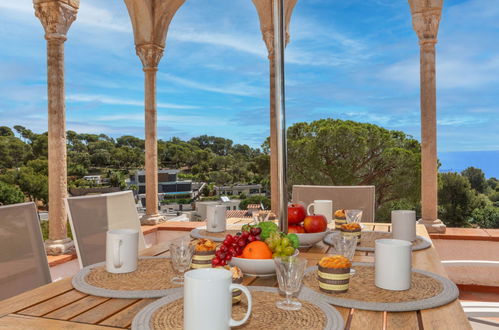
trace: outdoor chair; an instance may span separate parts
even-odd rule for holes
[[[139,251],[146,247],[140,224],[139,216],[136,207],[132,191],[121,192],[77,197],[70,197],[66,199],[68,214],[78,257],[80,267],[84,267],[99,262],[105,261],[106,253],[106,231],[116,229],[136,229],[139,233]]]
[[[33,202],[2,206],[0,206],[0,300],[13,296],[52,282],[46,255],[36,206]]]
[[[294,203],[302,202],[307,206],[315,200],[333,200],[333,212],[339,209],[359,209],[363,211],[362,220],[364,222],[373,222],[375,215],[375,186],[325,186],[303,185],[294,185],[292,189],[292,199]]]

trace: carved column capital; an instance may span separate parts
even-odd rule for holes
[[[69,1],[51,0],[47,1],[35,0],[34,2],[35,16],[38,17],[45,31],[45,38],[48,40],[59,39],[66,40],[66,35],[73,21],[76,21],[79,1]]]
[[[152,70],[156,70],[163,55],[164,48],[152,43],[147,44],[136,45],[136,52],[140,59],[143,65],[143,71]]]
[[[272,30],[265,30],[267,31],[262,31],[262,37],[264,41],[268,51],[268,57],[269,59],[273,56],[274,52],[274,31]],[[290,35],[286,30],[285,37],[285,45],[286,47],[290,40]]]
[[[440,19],[441,15],[441,8],[435,8],[437,9],[426,10],[421,12],[413,13],[412,17],[413,27],[419,39],[420,45],[427,44],[436,44]]]

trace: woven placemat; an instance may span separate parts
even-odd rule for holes
[[[95,264],[83,268],[73,277],[72,282],[73,287],[79,291],[96,296],[115,298],[153,298],[162,297],[177,292],[183,288],[171,283],[171,279],[175,274],[169,257],[140,257],[138,263],[138,267],[136,271],[129,273],[120,274],[108,273],[105,268],[105,262]]]
[[[222,242],[228,234],[234,235],[238,232],[240,232],[240,230],[227,230],[223,232],[213,233],[215,232],[209,232],[205,229],[195,228],[197,229],[193,229],[190,233],[191,237],[199,239],[208,239],[212,240],[216,242]]]
[[[378,239],[388,239],[392,238],[392,232],[374,231],[362,231],[362,234],[360,243],[356,249],[357,251],[374,252],[375,250],[375,241]],[[431,241],[424,237],[418,235],[413,243],[412,250],[415,251],[425,249],[431,247]],[[324,243],[332,246],[332,235],[328,235],[323,238]]]
[[[299,299],[303,305],[301,311],[286,311],[279,309],[275,306],[276,301],[284,299],[275,288],[253,286],[248,287],[252,294],[253,308],[250,318],[246,323],[234,329],[264,329],[269,330],[312,329],[343,329],[344,325],[342,317],[335,308],[322,301],[313,301],[310,297],[301,295]],[[141,330],[164,329],[183,329],[183,293],[179,293],[173,296],[166,297],[148,305],[137,314],[132,323],[132,329]],[[244,295],[242,301],[233,307],[232,317],[237,320],[243,318],[247,309],[246,299]]]
[[[353,268],[357,271],[350,279],[349,288],[346,293],[342,293],[330,294],[320,291],[317,276],[317,266],[310,267],[306,271],[303,282],[303,290],[324,299],[328,302],[338,306],[368,310],[379,311],[411,311],[432,308],[446,304],[457,299],[459,292],[455,284],[448,279],[439,275],[429,272],[421,270],[413,269],[411,287],[409,290],[401,291],[395,291],[382,289],[375,286],[375,281],[374,264],[370,263],[354,263]]]

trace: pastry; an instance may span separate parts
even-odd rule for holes
[[[339,230],[339,227],[344,224],[346,224],[346,214],[344,209],[339,209],[334,212],[335,228],[335,229]]]
[[[360,224],[356,223],[350,223],[348,224],[344,224],[340,226],[340,230],[343,236],[350,237],[357,237],[357,244],[360,244],[361,236],[361,228]]]
[[[216,245],[214,242],[208,239],[201,239],[196,242],[195,249],[192,259],[191,266],[192,269],[205,268],[211,268],[211,260],[215,257]]]
[[[350,272],[351,262],[346,257],[339,255],[335,255],[331,256],[326,256],[321,259],[318,265],[318,278],[320,290],[327,293],[343,293],[347,291],[349,286]]]

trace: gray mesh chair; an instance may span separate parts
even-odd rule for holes
[[[325,186],[303,185],[294,185],[292,191],[292,199],[294,203],[301,202],[306,204],[307,206],[315,200],[333,200],[333,213],[339,209],[359,209],[363,211],[362,220],[364,222],[373,222],[375,215],[375,186]]]
[[[70,197],[66,199],[69,218],[80,266],[83,267],[100,262],[105,261],[106,249],[106,231],[116,229],[135,229],[139,231],[139,250],[144,249],[145,244],[135,203],[132,191],[121,192],[77,197]]]
[[[33,202],[2,206],[0,208],[0,300],[10,297],[46,284],[52,282],[44,246],[36,207]]]

